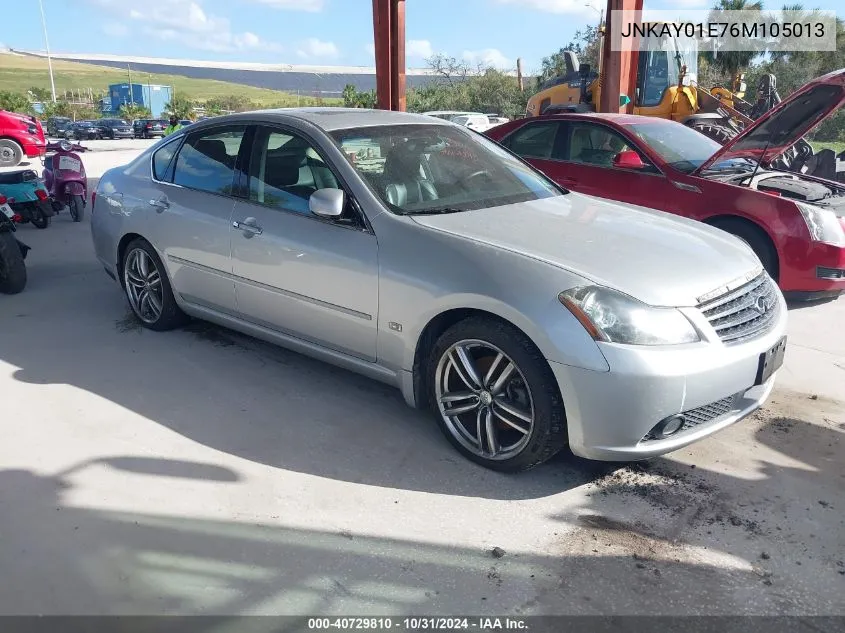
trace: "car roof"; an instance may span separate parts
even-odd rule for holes
[[[227,121],[247,121],[256,119],[285,121],[287,119],[296,119],[308,122],[328,132],[344,129],[388,125],[420,124],[431,125],[452,125],[448,122],[420,114],[372,109],[329,107],[311,107],[307,108],[287,108],[260,110],[216,117],[193,125],[199,126],[214,125]]]
[[[588,112],[584,113],[564,112],[556,113],[546,114],[530,118],[545,119],[557,119],[594,120],[600,120],[615,124],[624,126],[642,123],[670,124],[675,122],[667,119],[620,113],[600,113]]]

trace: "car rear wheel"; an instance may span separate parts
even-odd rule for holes
[[[136,239],[129,244],[125,251],[122,264],[124,290],[133,312],[146,328],[158,331],[165,331],[178,327],[187,321],[187,317],[177,305],[163,265],[154,248],[144,239]]]
[[[18,165],[23,159],[23,149],[18,143],[10,139],[0,139],[0,167],[13,167]]]
[[[491,319],[474,317],[458,323],[444,332],[438,340],[429,361],[428,376],[429,397],[441,430],[456,449],[471,460],[491,469],[506,472],[524,471],[549,459],[566,445],[566,429],[564,408],[555,379],[547,362],[533,343],[522,333],[510,325]]]

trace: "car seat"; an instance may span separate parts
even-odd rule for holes
[[[420,155],[408,151],[403,147],[397,147],[389,152],[384,165],[383,180],[385,184],[385,195],[388,202],[399,207],[404,207],[409,204],[438,199],[439,195],[433,184],[421,176]]]

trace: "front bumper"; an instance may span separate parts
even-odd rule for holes
[[[780,286],[788,299],[807,300],[837,296],[845,291],[845,248],[831,245],[813,242],[801,257],[791,257],[787,254],[781,261]]]
[[[610,367],[610,372],[601,372],[550,362],[559,385],[566,409],[570,449],[577,455],[591,459],[611,461],[630,461],[649,458],[679,449],[739,421],[755,411],[768,397],[774,385],[775,375],[763,384],[755,387],[760,355],[775,346],[786,333],[786,305],[779,298],[779,314],[771,329],[762,336],[737,345],[726,345],[716,341],[669,347],[630,346],[600,343],[600,348]],[[689,422],[676,434],[664,439],[651,439],[646,436],[662,419],[685,413]]]

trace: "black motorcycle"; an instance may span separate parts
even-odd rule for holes
[[[30,247],[16,239],[14,234],[16,230],[15,223],[0,210],[0,293],[11,294],[19,293],[25,288],[27,280],[26,266],[24,262]]]

